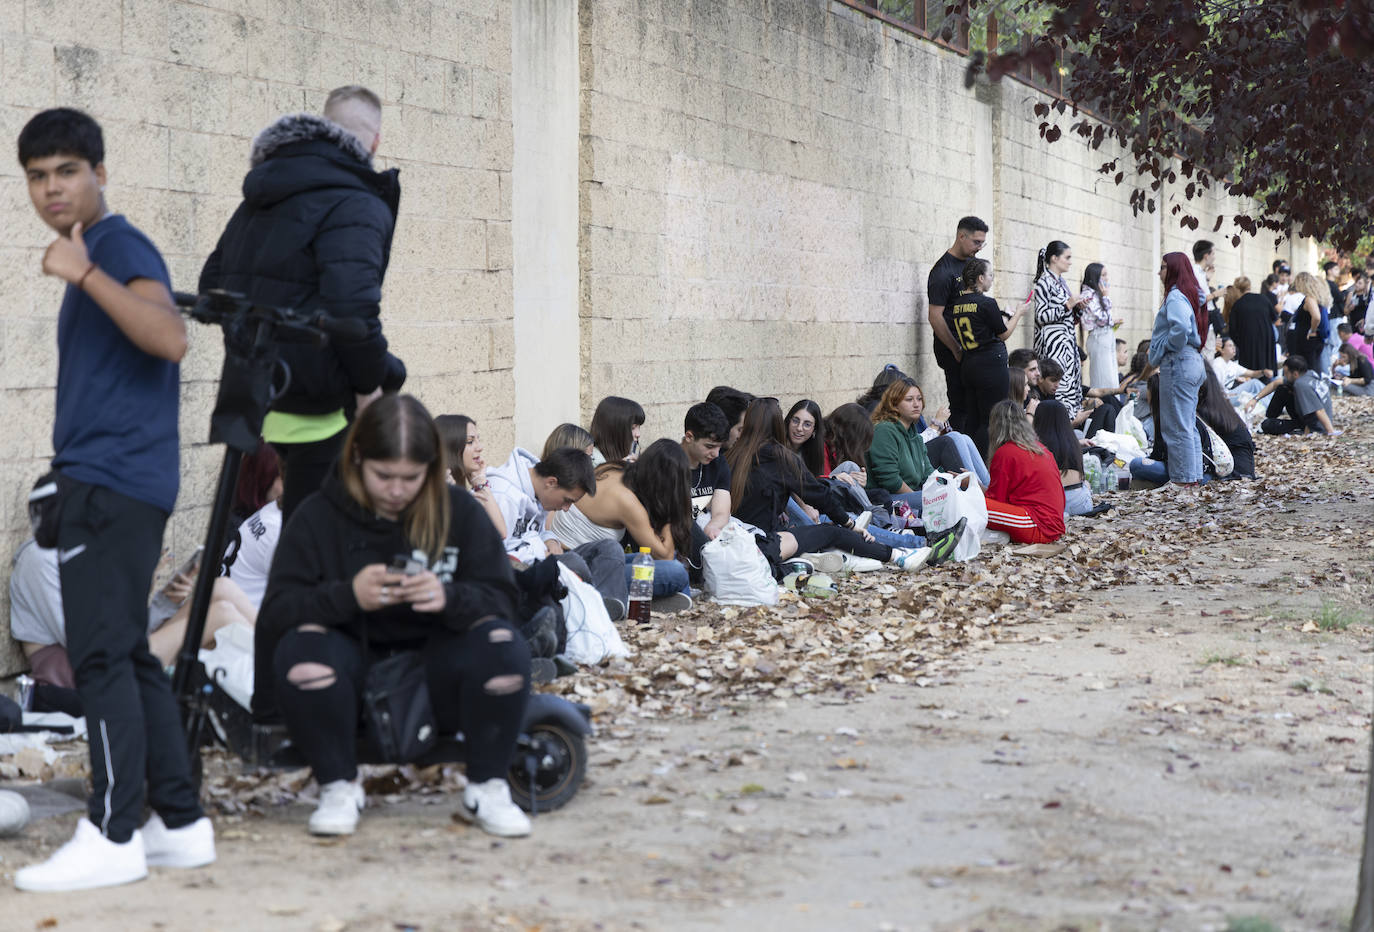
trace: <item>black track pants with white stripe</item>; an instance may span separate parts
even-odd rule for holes
[[[68,651],[87,720],[93,790],[87,809],[90,821],[115,843],[125,843],[140,824],[146,784],[148,802],[171,829],[189,824],[203,815],[190,774],[185,738],[168,678],[147,646],[148,592],[159,557],[167,515],[159,509],[102,487],[72,481],[62,496],[58,552]]]

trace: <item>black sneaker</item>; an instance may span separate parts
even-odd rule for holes
[[[967,523],[967,518],[961,518],[954,526],[927,539],[926,544],[931,550],[931,555],[926,564],[934,567],[940,565],[948,560],[957,546]]]

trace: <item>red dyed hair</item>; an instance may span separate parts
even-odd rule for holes
[[[1191,260],[1182,252],[1172,252],[1164,255],[1163,260],[1167,270],[1164,285],[1166,298],[1170,289],[1177,287],[1192,307],[1200,339],[1206,345],[1208,322],[1208,315],[1199,298],[1200,285],[1194,274]]]

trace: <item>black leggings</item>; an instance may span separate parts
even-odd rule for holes
[[[892,547],[865,540],[862,535],[852,530],[832,524],[821,523],[814,525],[791,527],[787,532],[792,534],[798,545],[798,553],[818,552],[829,549],[835,549],[851,553],[855,555],[887,562],[891,559]]]
[[[999,340],[991,345],[965,353],[961,365],[961,379],[968,410],[962,432],[971,437],[981,454],[987,459],[988,429],[992,407],[1009,397],[1010,385],[1006,345]]]
[[[472,783],[503,776],[509,765],[529,694],[530,648],[520,633],[506,621],[482,622],[462,633],[440,631],[413,647],[425,653],[431,702],[439,732],[450,735],[460,731],[465,735],[468,753],[467,776]],[[365,672],[361,643],[342,630],[304,631],[296,628],[283,635],[275,650],[275,668],[280,709],[292,738],[321,785],[338,780],[351,780],[356,776],[361,696]],[[334,670],[334,682],[323,688],[307,689],[290,682],[289,671],[300,663],[317,663]],[[486,685],[495,677],[519,675],[520,687],[509,692],[494,692]]]

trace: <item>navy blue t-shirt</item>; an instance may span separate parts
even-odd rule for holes
[[[100,486],[171,512],[177,495],[179,478],[178,406],[179,402],[179,365],[142,352],[123,334],[103,309],[81,289],[68,285],[58,319],[58,362],[53,468],[78,481]],[[157,280],[170,288],[169,273],[155,245],[121,215],[109,215],[83,232],[91,259],[106,274],[125,285],[138,278]]]

